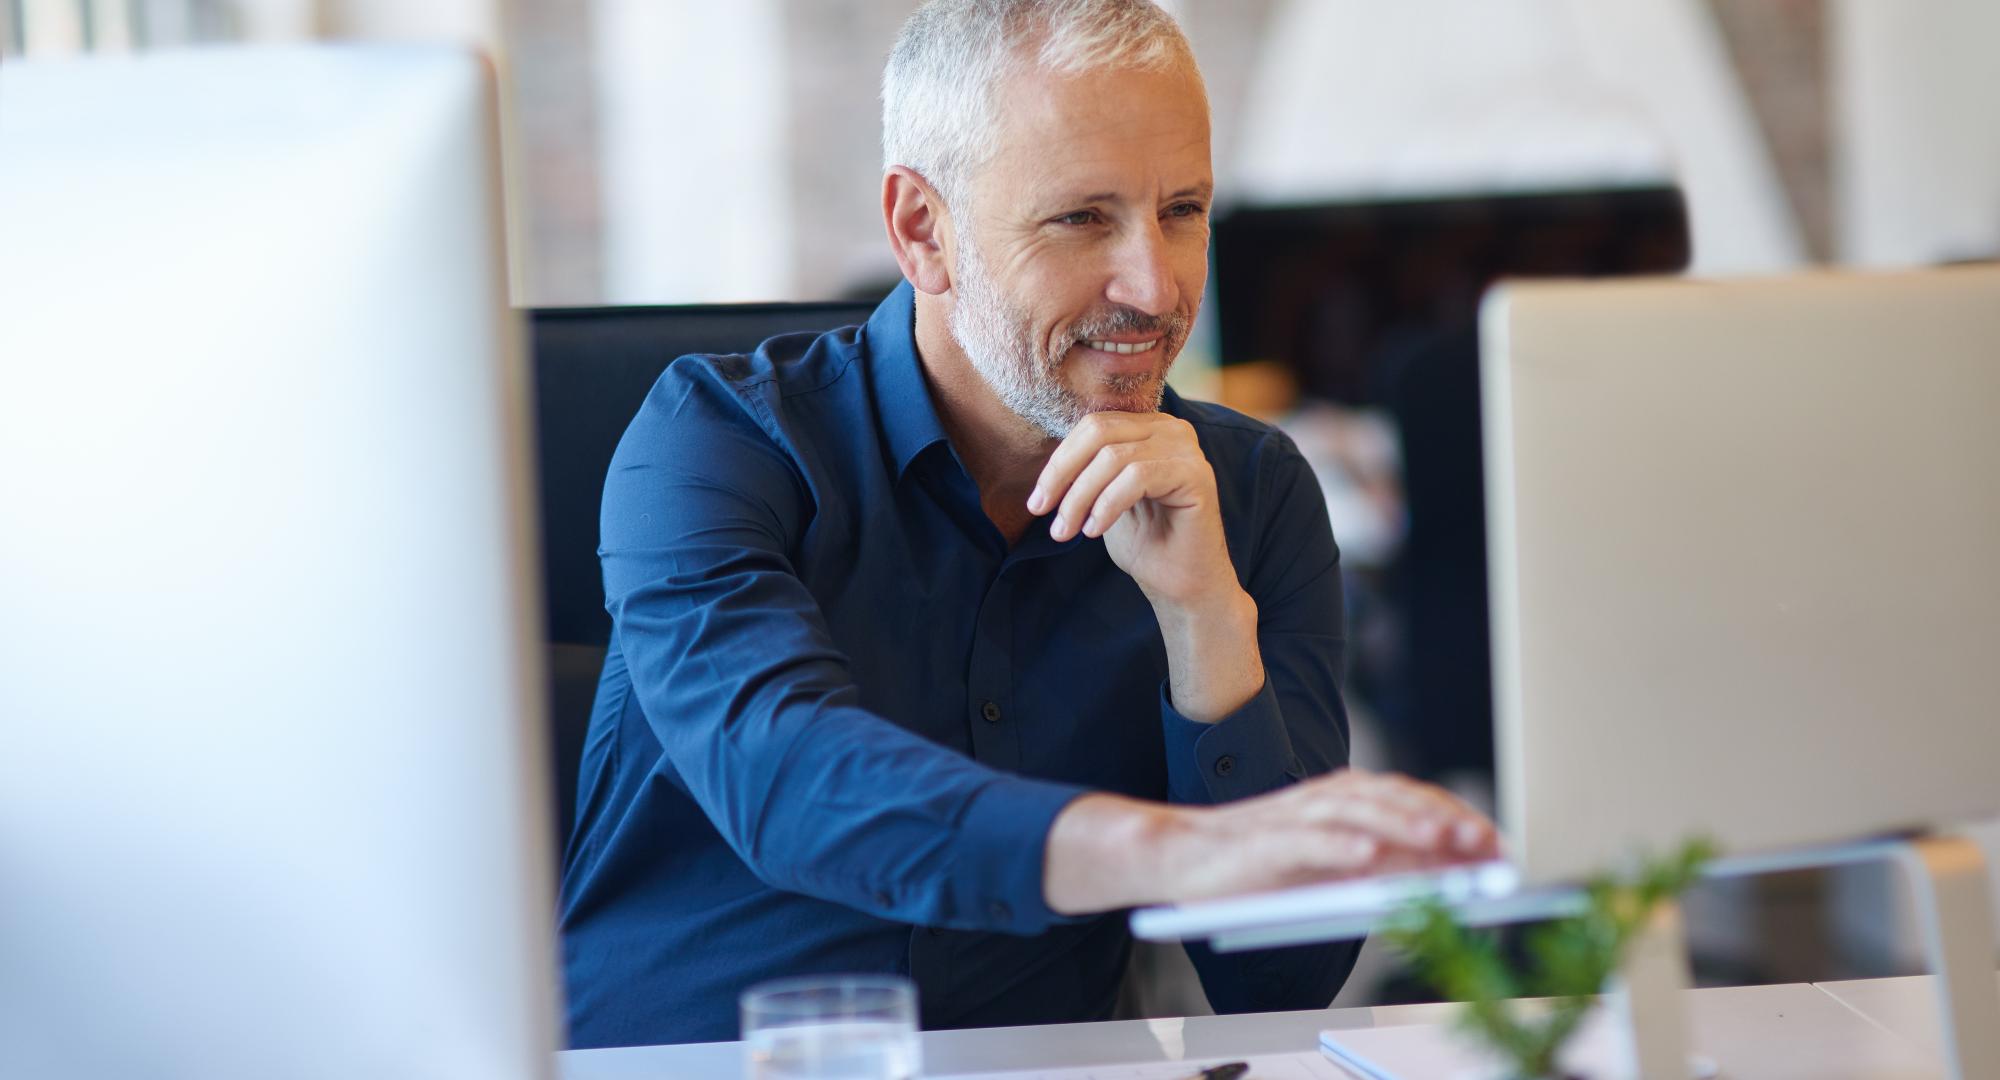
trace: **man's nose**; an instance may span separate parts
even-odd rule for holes
[[[1106,291],[1106,300],[1155,316],[1172,311],[1178,303],[1178,289],[1169,258],[1166,240],[1157,222],[1148,222],[1129,231],[1118,247],[1111,281]]]

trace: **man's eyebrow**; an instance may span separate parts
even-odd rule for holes
[[[1120,197],[1117,192],[1099,192],[1061,200],[1064,204],[1075,205],[1081,205],[1119,201]]]
[[[1122,201],[1123,197],[1119,192],[1104,191],[1061,200],[1066,205],[1081,205]],[[1173,200],[1188,198],[1197,198],[1205,201],[1212,196],[1214,186],[1212,182],[1204,182],[1179,189],[1166,198]]]

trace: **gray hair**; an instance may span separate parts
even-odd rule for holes
[[[884,168],[901,164],[923,176],[951,206],[962,210],[971,171],[986,160],[996,119],[993,102],[1003,80],[1030,65],[1065,75],[1105,69],[1165,70],[1182,63],[1199,79],[1190,46],[1173,17],[1151,0],[929,0],[906,21],[889,57],[881,82]]]

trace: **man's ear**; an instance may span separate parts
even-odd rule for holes
[[[949,260],[951,241],[951,225],[942,200],[932,186],[919,174],[904,166],[890,166],[883,176],[882,200],[884,219],[891,247],[903,275],[917,290],[934,295],[943,294],[951,288]]]

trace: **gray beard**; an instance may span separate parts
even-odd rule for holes
[[[1050,355],[1032,339],[1026,314],[1012,307],[998,294],[973,244],[961,244],[953,308],[948,329],[979,375],[1008,409],[1052,439],[1064,439],[1093,408],[1061,380],[1062,355]],[[1151,388],[1144,403],[1125,401],[1125,406],[1143,405],[1143,411],[1157,411],[1164,396],[1164,380],[1142,373],[1116,376],[1105,381],[1103,389],[1122,400]],[[1172,358],[1185,337],[1185,318],[1177,314],[1167,317],[1166,337],[1159,346]],[[1116,326],[1102,332],[1118,332]]]

